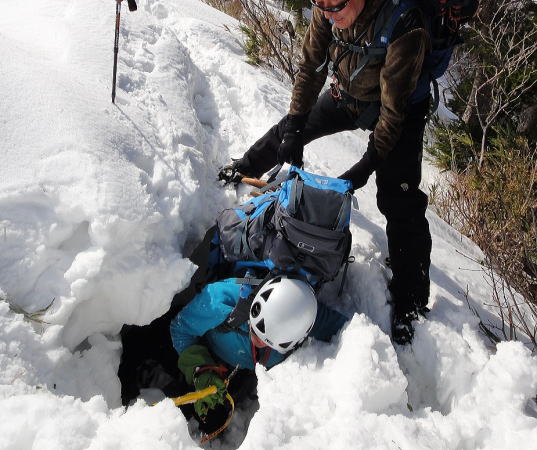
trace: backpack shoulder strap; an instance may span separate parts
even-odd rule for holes
[[[333,229],[339,231],[343,230],[345,226],[347,226],[350,219],[350,214],[352,203],[352,195],[349,191],[345,195],[336,219]]]
[[[292,182],[288,200],[289,200],[288,210],[291,216],[295,215],[299,204],[302,197],[302,195],[304,184],[303,180],[299,176],[295,176],[293,182]]]
[[[242,278],[235,278],[236,282],[243,285],[241,288],[241,294],[234,308],[225,320],[215,328],[218,332],[224,333],[235,332],[247,336],[250,334],[242,329],[240,327],[249,320],[249,315],[251,306],[256,295],[260,288],[275,275],[275,271],[269,271],[263,279],[253,277],[252,271],[247,271],[246,276]],[[250,288],[255,285],[254,289]]]
[[[361,71],[374,59],[385,57],[395,27],[399,20],[403,17],[410,11],[418,7],[416,0],[387,0],[377,15],[375,21],[373,38],[373,42],[363,47],[355,46],[350,50],[364,54],[359,64],[351,75],[350,79],[351,83]]]
[[[391,0],[382,8],[377,17],[374,34],[375,44],[381,46],[387,46],[392,40],[393,33],[396,26],[409,12],[418,8],[419,6],[416,0]]]

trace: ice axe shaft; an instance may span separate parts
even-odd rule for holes
[[[253,191],[249,192],[253,197],[257,197],[261,195],[263,195],[264,191],[263,188],[265,188],[269,183],[266,181],[255,178],[243,177],[241,180],[242,183],[252,186],[256,188],[261,189],[261,192]],[[268,189],[269,191],[273,191],[277,188],[274,185],[272,188]]]
[[[266,186],[268,182],[255,178],[243,177],[241,181],[246,184],[248,184],[252,186],[260,189]]]

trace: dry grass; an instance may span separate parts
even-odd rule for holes
[[[240,20],[243,12],[243,8],[239,0],[204,0],[204,2],[215,8],[236,19]]]
[[[298,65],[301,54],[304,30],[296,30],[290,21],[278,16],[272,8],[263,0],[203,0],[208,4],[239,20],[240,24],[239,28],[243,36],[243,47],[248,58],[248,62],[255,65],[262,65],[275,70],[282,75],[282,79],[286,77],[293,83],[298,69]]]
[[[25,319],[35,324],[44,325],[49,324],[42,318],[50,309],[54,302],[55,298],[53,298],[49,304],[45,307],[39,310],[33,312],[29,312],[24,309],[16,304],[8,298],[4,296],[0,296],[0,301],[8,303],[10,310],[15,313],[23,315]]]
[[[504,149],[500,158],[492,158],[479,168],[474,164],[462,173],[451,173],[447,185],[433,190],[431,194],[431,202],[440,216],[462,233],[474,241],[483,251],[485,259],[482,263],[484,272],[491,287],[492,297],[488,303],[496,312],[502,324],[498,331],[503,339],[518,339],[522,333],[537,349],[537,208],[536,193],[537,160],[535,148],[532,152],[527,146]]]

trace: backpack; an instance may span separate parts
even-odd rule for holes
[[[316,175],[292,166],[283,182],[276,182],[278,189],[273,192],[267,192],[246,202],[240,206],[223,210],[217,218],[217,230],[220,250],[223,260],[229,263],[235,263],[235,268],[256,267],[263,267],[274,272],[293,273],[303,276],[312,284],[320,284],[334,279],[348,258],[351,244],[351,236],[349,228],[352,200],[352,185],[350,181]]]
[[[430,94],[430,84],[433,84],[433,102],[431,110],[431,114],[437,110],[439,102],[439,94],[437,81],[446,71],[455,47],[463,42],[459,32],[461,25],[468,22],[477,12],[480,0],[386,0],[375,20],[373,41],[364,46],[357,45],[341,41],[335,35],[332,43],[346,48],[346,50],[331,67],[332,73],[337,77],[337,66],[342,59],[351,52],[361,53],[362,58],[350,78],[351,82],[369,63],[378,63],[384,60],[396,25],[409,11],[419,8],[424,14],[426,24],[432,43],[432,49],[425,57],[421,73],[415,90],[409,98],[409,103],[417,103],[425,99]],[[325,62],[316,71],[322,70],[326,64]]]

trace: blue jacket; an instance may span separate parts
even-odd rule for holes
[[[226,279],[206,286],[172,321],[170,325],[171,338],[175,349],[179,354],[186,348],[199,342],[203,335],[207,345],[212,352],[229,365],[233,367],[237,365],[241,368],[254,369],[253,357],[249,337],[236,332],[222,333],[215,330],[228,316],[235,306],[239,298],[241,284],[236,283],[234,279]],[[327,341],[340,330],[348,319],[341,314],[319,303],[316,320],[309,335],[320,340]],[[272,350],[265,366],[269,368],[283,361],[284,355]],[[248,322],[240,325],[244,331],[248,332]]]

